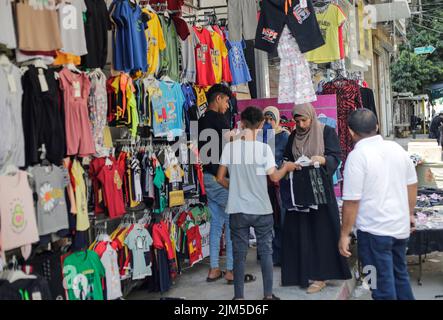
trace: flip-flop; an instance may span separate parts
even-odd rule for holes
[[[256,281],[256,277],[254,275],[250,274],[245,274],[244,279],[244,283],[250,283]],[[234,284],[234,280],[229,280],[226,282],[230,285]]]
[[[206,281],[209,282],[214,282],[224,277],[225,274],[222,270],[220,274],[218,277],[212,278],[207,277]]]

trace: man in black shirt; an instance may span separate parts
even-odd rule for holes
[[[198,128],[199,138],[198,147],[201,161],[203,165],[204,179],[204,184],[208,200],[208,205],[211,215],[210,246],[210,268],[207,281],[212,282],[222,278],[224,274],[219,267],[220,240],[223,232],[223,226],[225,226],[226,258],[226,268],[225,279],[232,282],[233,278],[233,263],[232,244],[230,236],[229,221],[229,217],[225,210],[228,198],[228,190],[219,185],[215,179],[219,164],[219,160],[225,143],[228,142],[233,135],[230,131],[230,126],[224,114],[229,110],[229,101],[233,94],[227,86],[220,84],[215,84],[207,93],[208,108],[204,115],[198,121]]]
[[[441,128],[440,128],[443,122],[443,112],[441,112],[436,116],[434,117],[430,125],[429,134],[429,138],[433,139],[437,139],[438,142],[440,146],[441,144]]]

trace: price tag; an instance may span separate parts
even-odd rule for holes
[[[307,0],[300,0],[300,7],[303,8],[307,8]]]
[[[38,77],[42,93],[43,92],[47,92],[49,90],[45,75],[44,74],[43,69],[39,69],[39,73]]]
[[[33,292],[32,295],[32,300],[42,300],[42,296],[41,293],[37,291],[38,292]]]
[[[12,74],[8,74],[7,79],[8,77],[9,88],[11,92],[12,93],[16,93],[17,91],[16,83],[15,80],[14,76]]]
[[[81,86],[79,82],[78,81],[74,81],[73,83],[74,91],[74,97],[78,98],[81,97]]]

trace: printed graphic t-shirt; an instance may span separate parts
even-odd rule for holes
[[[200,42],[200,43],[196,48],[197,75],[197,84],[201,86],[209,86],[215,84],[216,82],[214,71],[212,64],[211,50],[215,48],[210,33],[207,29],[194,26],[193,29]]]
[[[19,171],[15,176],[0,176],[0,223],[1,227],[0,236],[0,252],[9,250],[33,243],[39,241],[37,226],[33,202],[32,192],[29,186],[27,177],[27,173],[23,171]]]
[[[158,17],[156,13],[151,12],[147,9],[142,9],[143,12],[149,15],[150,19],[148,22],[148,27],[145,31],[146,38],[148,43],[147,59],[148,63],[148,74],[152,75],[157,73],[159,68],[159,63],[160,51],[166,50],[166,43],[164,37],[163,31]]]
[[[103,187],[105,204],[108,209],[109,216],[112,218],[118,217],[124,215],[126,212],[123,197],[123,173],[118,171],[118,166],[115,162],[110,166],[104,165],[97,177],[100,182],[102,183]]]
[[[105,276],[105,270],[97,253],[93,251],[88,250],[84,252],[82,251],[73,253],[64,260],[63,272],[65,285],[68,287],[68,300],[104,300],[103,293],[102,280]]]
[[[129,234],[126,238],[125,243],[132,252],[133,256],[133,279],[143,279],[147,276],[153,275],[152,274],[150,259],[147,258],[147,253],[150,252],[150,248],[153,242],[151,237],[148,231],[142,227],[135,227]]]
[[[69,228],[67,208],[64,191],[66,186],[65,176],[62,170],[56,166],[52,165],[48,167],[38,166],[32,168],[31,171],[35,180],[35,190],[38,196],[37,211],[37,218],[39,233],[40,235],[44,235],[56,232],[60,230]]]
[[[222,37],[219,33],[218,33],[214,31],[212,33],[211,31],[211,36],[214,47],[211,51],[212,63],[214,71],[215,79],[216,83],[221,83],[222,79],[223,71],[223,59],[225,59],[228,55],[228,51]]]
[[[334,4],[330,4],[326,10],[316,14],[317,20],[319,24],[322,35],[325,41],[324,45],[314,50],[310,51],[305,54],[307,61],[317,63],[325,63],[335,61],[341,58],[340,50],[339,31],[339,27],[346,21],[346,17],[340,8]]]
[[[180,84],[175,82],[171,83],[171,82],[160,81],[159,88],[162,93],[161,96],[157,96],[152,97],[153,119],[153,125],[154,135],[157,137],[167,137],[169,132],[175,137],[181,136],[183,132],[183,106],[185,99]]]

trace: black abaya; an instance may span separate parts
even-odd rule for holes
[[[324,137],[326,165],[322,171],[323,179],[329,182],[325,185],[328,204],[318,206],[318,210],[312,210],[308,213],[294,212],[287,212],[283,229],[283,241],[281,271],[283,286],[292,286],[297,285],[303,287],[309,287],[309,280],[322,281],[328,280],[351,279],[351,274],[346,259],[340,255],[338,248],[340,229],[339,213],[333,187],[332,177],[338,166],[341,156],[339,140],[334,129],[325,125]],[[287,161],[295,161],[292,152],[292,146],[295,135],[295,130],[289,138],[284,157]]]

